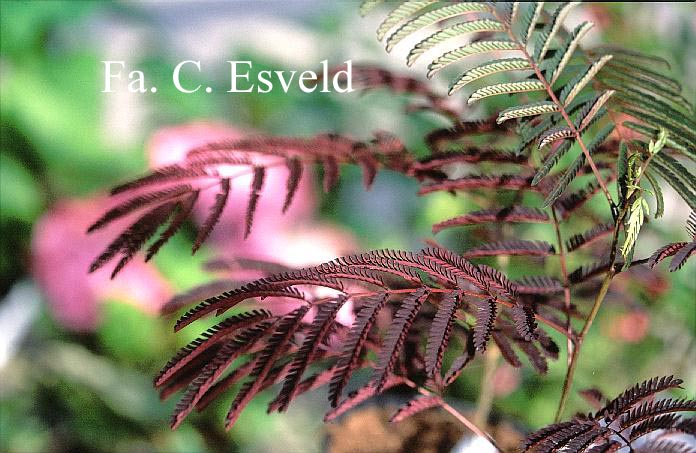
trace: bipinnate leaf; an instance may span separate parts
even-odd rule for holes
[[[378,359],[373,379],[379,392],[382,389],[387,381],[388,377],[394,369],[409,330],[422,304],[429,296],[429,290],[425,287],[421,287],[413,292],[402,301],[400,306],[395,315],[394,319],[387,332]]]

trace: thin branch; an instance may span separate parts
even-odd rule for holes
[[[565,376],[563,388],[556,415],[555,422],[557,422],[561,419],[571,389],[579,355],[582,344],[605,298],[613,278],[618,273],[615,264],[617,255],[616,250],[621,226],[631,204],[626,202],[616,219],[610,250],[609,269],[605,275],[604,279],[583,327],[575,340],[575,347]],[[652,154],[643,163],[634,186],[626,197],[628,201],[636,192],[642,177],[646,170],[652,158]],[[641,260],[632,264],[638,264]]]
[[[612,280],[616,273],[615,267],[616,253],[620,228],[627,211],[628,203],[622,210],[616,220],[610,249],[609,268],[605,276],[599,291],[596,296],[590,312],[582,328],[575,341],[575,347],[570,357],[570,362],[565,376],[563,388],[554,422],[560,421],[568,399],[578,361],[579,353],[585,337],[591,326],[598,312],[607,293]]]
[[[560,226],[555,208],[552,205],[551,209],[554,228],[556,236],[558,251],[563,282],[564,294],[564,302],[566,314],[567,348],[567,367],[570,367],[571,363],[571,357],[575,348],[573,334],[571,324],[571,300],[570,285],[567,268],[567,262],[564,245],[560,230]]]
[[[441,407],[456,418],[461,423],[474,433],[490,442],[498,451],[502,451],[490,434],[481,429],[475,424],[454,408],[443,400]],[[419,386],[408,378],[404,378],[404,383],[408,386],[416,390],[424,396],[432,396],[434,393],[424,388]]]
[[[614,264],[616,244],[616,240],[612,240],[612,255],[610,268],[605,277],[595,299],[594,303],[582,329],[575,341],[575,347],[570,355],[570,360],[564,381],[563,388],[557,411],[555,418],[556,423],[560,421],[568,399],[578,361],[579,353],[585,337],[591,326],[598,312],[607,293],[612,280],[615,274]],[[615,239],[618,238],[619,225],[615,226]]]

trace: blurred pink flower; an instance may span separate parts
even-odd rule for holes
[[[35,224],[32,243],[32,269],[35,279],[45,296],[53,316],[67,328],[79,331],[93,330],[99,323],[99,314],[98,302],[111,299],[129,302],[154,315],[171,294],[170,287],[153,266],[134,259],[115,280],[111,280],[109,265],[88,276],[87,271],[92,260],[102,252],[119,232],[119,224],[111,225],[90,235],[86,234],[86,227],[117,201],[99,197],[85,200],[68,200],[57,203]]]
[[[288,170],[285,166],[268,167],[258,203],[251,234],[247,240],[243,240],[244,220],[252,177],[250,172],[233,178],[232,187],[222,218],[211,235],[210,241],[215,244],[218,252],[230,252],[235,256],[245,255],[266,248],[270,237],[282,231],[310,223],[315,204],[311,173],[307,173],[300,183],[291,206],[283,215],[282,208],[285,199]],[[163,128],[156,132],[146,147],[151,168],[156,168],[177,163],[183,160],[189,150],[212,142],[239,139],[248,134],[243,134],[236,129],[221,123],[194,122],[189,124]],[[196,220],[202,225],[215,199],[217,189],[213,187],[202,192],[195,211]],[[220,172],[226,174],[233,174],[248,170],[248,166],[225,166]],[[268,159],[261,155],[254,160],[260,164]]]
[[[247,239],[243,238],[244,219],[251,183],[251,173],[236,177],[232,180],[232,190],[220,221],[208,241],[218,255],[228,258],[249,258],[274,262],[291,267],[299,267],[315,265],[354,251],[357,246],[352,236],[336,227],[318,223],[312,217],[316,205],[311,174],[307,168],[290,207],[285,214],[282,213],[289,170],[284,166],[268,167],[258,203],[251,233]],[[197,122],[183,125],[163,128],[154,135],[147,147],[150,166],[154,168],[177,163],[184,160],[188,151],[211,142],[240,139],[245,135],[236,129],[221,123]],[[212,188],[202,192],[195,214],[196,220],[199,224],[203,223],[215,199],[216,189]],[[283,313],[297,307],[297,300],[273,300],[272,312]],[[347,304],[338,314],[338,321],[347,324],[352,322],[352,304]],[[234,174],[249,168],[244,166],[227,166],[222,170],[227,174]],[[334,290],[314,291],[314,297],[328,297]],[[257,163],[269,162],[265,156],[255,158]],[[227,276],[235,279],[242,275],[238,272]]]
[[[650,318],[648,314],[641,310],[634,310],[630,312],[621,314],[613,318],[610,323],[611,326],[607,336],[616,340],[628,343],[637,343],[641,341],[648,335],[650,326]]]

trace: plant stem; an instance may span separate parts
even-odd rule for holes
[[[614,265],[614,261],[610,260],[611,264],[609,270],[605,276],[601,287],[596,297],[592,308],[581,331],[574,341],[574,346],[571,353],[569,350],[569,362],[565,378],[562,392],[555,418],[555,423],[559,422],[565,408],[572,384],[574,375],[577,365],[580,351],[583,341],[593,322],[598,312],[607,293],[612,280],[615,274]],[[613,241],[612,245],[614,249],[616,245]],[[619,229],[617,225],[616,232]]]
[[[565,310],[566,312],[567,365],[569,368],[571,365],[571,359],[574,349],[574,336],[571,325],[571,298],[570,287],[567,268],[567,262],[557,214],[556,209],[552,206],[551,208],[554,227],[555,230],[561,270],[563,281]]]
[[[458,411],[447,403],[443,403],[441,407],[453,416],[473,432],[479,436],[487,440],[498,451],[502,451],[498,446],[494,439],[486,432],[479,429],[475,424],[470,421]]]
[[[626,196],[626,202],[617,217],[611,244],[610,252],[609,267],[593,305],[591,310],[580,333],[575,337],[573,354],[570,356],[570,360],[564,382],[563,388],[556,415],[555,422],[559,422],[566,405],[573,379],[578,359],[581,346],[598,312],[607,293],[613,278],[617,272],[615,268],[616,256],[616,250],[621,226],[630,206],[628,202],[636,192],[642,178],[653,156],[651,155],[642,163],[640,171],[633,186],[635,186]]]

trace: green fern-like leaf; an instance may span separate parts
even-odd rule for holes
[[[664,127],[669,133],[673,140],[686,150],[686,152],[693,155],[694,151],[692,150],[696,150],[696,142],[689,137],[682,134],[683,130],[679,127],[675,127],[672,122],[668,122],[653,114],[637,109],[624,106],[620,106],[617,110],[632,116],[655,127]]]
[[[622,91],[618,97],[618,102],[629,107],[633,110],[640,111],[650,114],[661,123],[656,125],[674,130],[680,137],[689,142],[696,145],[696,121],[668,103],[646,93],[639,93],[635,91],[631,94]]]
[[[670,63],[664,58],[639,52],[634,50],[611,46],[600,46],[593,49],[593,53],[598,54],[603,54],[610,53],[616,56],[616,61],[620,61],[628,63],[629,65],[633,65],[636,63],[643,63],[653,67],[663,67],[668,70],[671,69]]]
[[[490,62],[484,63],[471,69],[465,73],[450,86],[448,94],[451,94],[459,90],[469,83],[492,74],[509,71],[531,70],[532,68],[527,60],[523,58],[512,58],[495,60]]]
[[[573,143],[572,141],[566,141],[559,146],[552,152],[547,156],[542,165],[537,171],[532,181],[532,186],[536,186],[549,172],[571,148]]]
[[[649,67],[636,62],[627,62],[616,59],[609,64],[609,70],[619,73],[636,73],[643,77],[664,85],[675,92],[681,92],[682,88],[681,84],[677,81],[661,72],[657,72]]]
[[[586,114],[579,114],[579,125],[577,126],[578,130],[582,130],[588,127],[600,110],[609,99],[616,91],[610,90],[606,90],[601,94],[597,97],[588,109]]]
[[[532,125],[532,121],[521,120],[517,132],[521,139],[516,149],[516,154],[520,154],[529,146],[539,141],[541,135],[551,128],[561,120],[560,114],[552,114],[545,117],[536,124]]]
[[[551,78],[550,83],[553,84],[558,78],[573,55],[581,40],[594,25],[592,22],[584,22],[576,27],[569,37],[565,41],[561,47],[557,51],[550,66],[549,71],[551,74]]]
[[[560,96],[560,100],[566,107],[596,75],[601,70],[604,65],[612,59],[613,55],[605,55],[588,67],[587,70],[576,75],[563,89]]]
[[[653,157],[653,162],[656,162],[667,169],[686,187],[696,193],[696,180],[693,176],[679,161],[665,153],[659,153]]]
[[[558,107],[555,103],[547,101],[543,101],[537,103],[514,107],[503,110],[499,115],[496,121],[499,124],[510,119],[532,116],[556,112],[558,111]]]
[[[520,21],[521,37],[521,42],[527,43],[531,36],[541,15],[542,9],[543,11],[544,2],[532,2],[528,4],[526,15],[525,13]]]
[[[652,174],[649,169],[644,175],[650,184],[656,201],[656,205],[655,218],[661,218],[664,214],[664,199],[662,191],[659,184],[656,179]]]
[[[407,66],[412,66],[420,56],[447,40],[456,37],[472,33],[481,32],[499,32],[505,30],[504,25],[500,22],[490,19],[481,19],[454,24],[446,27],[418,43],[409,53],[407,57]]]
[[[539,148],[542,148],[558,140],[571,138],[575,136],[575,132],[571,128],[564,126],[560,126],[553,128],[549,129],[543,133],[540,137]]]
[[[661,164],[658,159],[653,159],[650,168],[669,184],[684,200],[692,210],[696,210],[696,193],[686,185],[684,184],[682,180],[678,178],[676,174],[666,167]]]
[[[468,2],[464,3],[451,4],[426,12],[410,20],[397,29],[387,40],[386,45],[387,52],[393,51],[394,46],[413,33],[426,27],[437,23],[463,14],[479,12],[490,12],[490,7],[482,3],[476,3]]]
[[[543,203],[543,207],[547,207],[554,203],[562,194],[577,175],[579,171],[585,164],[586,159],[584,154],[580,154],[566,171],[558,181],[544,201]]]
[[[515,42],[508,40],[483,40],[463,46],[451,51],[445,53],[430,63],[428,67],[427,77],[430,78],[435,74],[447,66],[469,56],[488,52],[501,51],[519,51],[519,48]]]
[[[411,1],[402,3],[391,11],[378,27],[377,32],[378,40],[382,41],[383,39],[390,30],[417,12],[436,2],[436,0],[427,0],[425,1]]]
[[[466,102],[470,104],[484,98],[496,95],[515,93],[525,92],[542,91],[546,89],[543,83],[539,81],[522,81],[520,82],[513,82],[497,84],[484,87],[475,91]]]
[[[519,14],[520,2],[513,2],[509,20],[510,23],[513,23]]]
[[[570,11],[577,3],[577,2],[566,3],[568,2],[559,5],[553,14],[550,22],[539,36],[535,49],[534,59],[537,61],[542,61],[550,47],[551,43],[560,30],[563,22]]]
[[[661,154],[654,156],[654,160],[671,170],[677,177],[680,180],[690,188],[696,191],[696,180],[693,176],[679,161],[665,153],[661,153]]]
[[[636,94],[647,93],[673,103],[688,111],[693,112],[693,106],[678,92],[666,85],[657,83],[654,81],[634,73],[622,72],[618,73],[614,72],[605,71],[597,78],[607,87],[622,92]]]
[[[626,222],[625,229],[625,238],[624,243],[621,248],[621,252],[627,264],[631,262],[634,248],[639,233],[644,221],[645,215],[649,214],[649,207],[646,200],[641,196],[634,200],[630,208],[628,221]]]
[[[678,151],[693,161],[696,161],[696,150],[687,148],[677,137],[668,136],[666,140],[666,146]],[[622,122],[623,126],[635,131],[647,137],[652,137],[656,135],[658,129],[648,126],[630,121]]]
[[[625,142],[621,142],[619,149],[619,154],[617,162],[617,192],[620,208],[624,207],[626,203],[626,198],[628,191],[627,187],[628,183],[628,148]]]
[[[579,171],[585,164],[586,157],[584,153],[579,155],[558,181],[547,197],[544,202],[544,207],[550,206],[561,195],[576,176]],[[613,130],[614,128],[613,124],[610,124],[597,133],[593,140],[587,144],[587,151],[591,154],[606,140]]]

